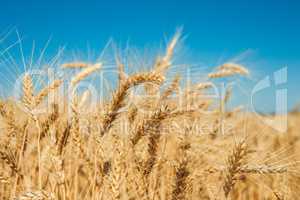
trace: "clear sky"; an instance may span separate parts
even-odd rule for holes
[[[25,41],[35,40],[36,44],[43,45],[51,37],[50,51],[62,45],[66,45],[68,49],[86,50],[87,44],[93,49],[98,49],[103,47],[109,38],[113,37],[118,42],[129,42],[140,47],[164,40],[166,36],[170,36],[178,26],[183,26],[186,37],[185,42],[193,55],[198,56],[200,61],[212,57],[217,58],[237,55],[250,49],[263,66],[256,66],[256,70],[263,76],[268,74],[284,66],[288,66],[288,74],[289,102],[291,106],[300,100],[299,90],[300,60],[300,1],[294,0],[230,0],[226,1],[216,0],[187,0],[183,1],[175,0],[166,0],[162,1],[154,0],[149,1],[141,0],[112,0],[108,1],[94,0],[77,1],[55,0],[42,1],[38,0],[1,0],[0,15],[0,34],[12,27],[17,27]]]

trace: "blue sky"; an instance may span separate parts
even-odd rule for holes
[[[262,77],[284,66],[288,66],[288,99],[290,106],[294,104],[300,100],[298,78],[300,74],[300,1],[292,0],[281,1],[277,0],[231,0],[225,1],[209,0],[205,1],[197,0],[187,0],[183,1],[173,0],[157,1],[129,0],[125,1],[117,0],[104,1],[98,0],[75,1],[57,0],[46,1],[34,0],[2,0],[0,11],[0,34],[13,27],[17,28],[25,42],[29,43],[33,40],[42,47],[51,36],[49,48],[50,53],[62,45],[66,45],[67,49],[86,50],[88,45],[91,49],[101,49],[110,37],[118,42],[123,43],[129,42],[140,48],[149,44],[156,44],[164,40],[167,36],[171,36],[177,26],[183,26],[184,34],[186,38],[184,42],[191,54],[200,62],[204,61],[212,64],[211,59],[230,58],[250,50],[249,57],[253,57],[257,74]],[[267,107],[269,102],[265,101]]]

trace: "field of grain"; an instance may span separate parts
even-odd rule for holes
[[[0,143],[0,199],[33,200],[114,200],[122,199],[135,200],[210,200],[221,199],[244,200],[287,199],[294,200],[299,199],[300,192],[299,155],[300,145],[299,132],[300,116],[297,111],[288,114],[288,124],[286,133],[279,133],[265,123],[255,114],[240,107],[227,106],[235,92],[229,86],[219,98],[203,98],[203,94],[214,87],[214,82],[227,77],[249,77],[252,72],[244,66],[234,63],[225,63],[212,69],[207,75],[207,81],[185,85],[181,84],[181,77],[180,73],[166,79],[167,73],[172,66],[173,51],[180,36],[176,34],[162,55],[158,56],[150,70],[127,73],[121,59],[116,56],[116,67],[118,74],[117,83],[103,102],[94,102],[90,100],[90,91],[73,92],[67,99],[59,90],[64,87],[75,88],[89,77],[102,70],[103,63],[71,62],[62,65],[61,70],[72,71],[73,76],[70,81],[59,79],[54,80],[42,88],[35,88],[35,81],[29,72],[22,77],[22,94],[19,99],[8,98],[0,100]],[[47,112],[39,113],[40,108],[46,108]],[[135,88],[140,88],[139,92],[132,93]],[[84,112],[92,106],[91,112]],[[277,116],[263,116],[270,119]]]

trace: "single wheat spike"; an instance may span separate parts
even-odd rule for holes
[[[175,49],[177,43],[181,36],[181,31],[177,31],[171,41],[167,47],[164,57],[160,58],[158,58],[156,63],[155,64],[154,69],[156,72],[164,74],[165,70],[169,69],[168,68],[171,64],[171,60],[174,53],[174,49]]]
[[[172,119],[182,116],[193,116],[193,114],[197,114],[198,110],[180,110],[173,112],[169,113],[167,117],[165,118],[168,119]]]
[[[176,75],[173,80],[169,87],[164,91],[163,92],[160,98],[160,101],[166,100],[174,91],[178,91],[178,89],[180,81],[180,75]]]
[[[10,168],[13,172],[21,176],[22,178],[22,175],[17,166],[17,162],[15,157],[12,152],[8,147],[4,147],[6,148],[4,150],[0,150],[0,159],[4,160],[5,162]]]
[[[60,87],[60,85],[64,82],[61,80],[56,80],[54,81],[48,86],[44,88],[36,95],[35,100],[35,106],[38,106],[45,98],[46,97],[47,97],[50,92],[55,90]]]
[[[73,98],[72,103],[71,101],[72,116],[71,127],[70,131],[75,145],[80,151],[81,153],[83,150],[83,146],[81,138],[80,131],[79,116],[78,105],[77,101]]]
[[[248,69],[241,65],[234,63],[226,63],[218,67],[218,70],[229,70],[234,71],[240,74],[245,75],[249,75],[249,73],[250,73]]]
[[[175,178],[175,180],[172,189],[172,195],[171,199],[174,200],[182,200],[186,199],[186,195],[188,183],[188,177],[190,174],[190,172],[187,165],[188,165],[189,160],[187,155],[187,151],[190,147],[190,144],[187,137],[189,135],[184,134],[177,137],[180,139],[180,143],[177,149],[178,163],[176,167]]]
[[[74,97],[71,103],[72,115],[71,127],[70,132],[72,136],[73,140],[73,141],[75,145],[79,151],[79,155],[83,157],[83,159],[87,162],[89,166],[93,166],[93,163],[89,158],[84,147],[84,145],[81,134],[80,133],[80,123],[79,125],[80,119],[80,114],[78,108],[78,103]]]
[[[161,83],[164,79],[164,77],[158,74],[154,73],[146,73],[144,74],[137,74],[130,76],[127,80],[122,82],[119,86],[116,92],[114,93],[113,98],[108,107],[108,110],[106,111],[104,119],[102,125],[102,130],[100,134],[101,135],[103,136],[105,132],[109,130],[112,125],[112,124],[117,117],[119,113],[117,112],[124,106],[124,102],[130,88],[146,82],[151,82],[155,84],[157,84]]]
[[[182,158],[176,170],[175,179],[175,184],[172,193],[172,200],[184,200],[187,186],[187,179],[189,175],[190,174],[188,169],[187,168],[187,161],[186,157],[184,158]]]
[[[147,130],[148,137],[148,141],[147,148],[148,158],[145,163],[143,175],[147,178],[152,171],[153,168],[156,163],[157,159],[158,153],[159,144],[161,136],[160,129],[162,120],[166,118],[168,115],[170,111],[167,107],[163,107],[155,114],[153,114],[157,116],[155,117],[153,116],[151,121],[148,121],[151,123],[147,125],[151,127],[151,128]]]
[[[158,131],[154,131],[156,132],[151,133],[148,138],[149,142],[148,140],[147,150],[148,154],[148,158],[145,163],[144,170],[143,174],[147,179],[150,173],[151,173],[154,166],[157,160],[158,153],[159,143],[161,136],[161,135]]]
[[[25,192],[17,197],[18,198],[14,198],[14,200],[55,200],[55,198],[54,194],[50,193],[46,191],[41,190],[39,191],[31,191]]]
[[[131,125],[135,120],[137,115],[138,109],[135,105],[131,105],[129,108],[127,116],[128,116],[128,120]]]
[[[213,87],[213,83],[211,82],[203,82],[205,83],[200,83],[195,86],[196,91],[197,90],[201,90],[208,89]]]
[[[61,66],[64,68],[86,68],[90,66],[90,64],[82,62],[73,62],[69,63],[65,63]]]
[[[127,153],[128,157],[127,158],[127,162],[129,165],[126,169],[126,184],[130,185],[130,188],[131,190],[129,194],[131,198],[143,200],[148,200],[147,188],[145,183],[144,178],[140,172],[139,167],[138,161],[136,159],[136,155],[134,154],[134,150],[130,145]]]
[[[98,63],[94,65],[84,69],[84,70],[78,73],[71,81],[71,83],[72,87],[73,87],[85,78],[94,72],[98,70],[102,67],[102,64],[100,63]]]
[[[123,146],[123,144],[117,146],[116,148],[114,158],[112,166],[112,172],[110,175],[111,180],[110,184],[111,192],[112,190],[112,195],[114,200],[117,200],[121,198],[121,189],[122,175],[124,170],[122,164],[123,153],[124,152],[120,151],[120,146]]]
[[[234,186],[236,182],[237,178],[237,174],[240,173],[240,170],[242,166],[242,163],[244,159],[247,154],[247,147],[244,139],[237,143],[233,150],[232,155],[231,153],[227,159],[227,165],[225,181],[223,188],[226,197],[227,197]]]
[[[0,115],[3,117],[5,117],[6,114],[5,103],[0,100]]]
[[[169,110],[167,109],[160,109],[157,111],[153,113],[150,117],[146,119],[138,125],[138,127],[134,130],[133,135],[131,139],[131,142],[133,146],[134,147],[139,141],[143,136],[150,132],[156,132],[159,127],[161,123],[164,119],[166,119],[169,114]]]
[[[69,139],[71,127],[71,123],[68,123],[68,121],[62,133],[62,135],[57,142],[58,150],[59,155],[62,155],[65,147],[66,147],[67,144]]]
[[[246,173],[263,174],[273,174],[284,173],[288,171],[289,170],[285,167],[277,166],[257,165],[252,165],[254,166],[249,165],[245,165],[241,167],[240,170],[241,173]]]
[[[228,102],[232,95],[232,87],[231,86],[227,88],[223,99],[223,103],[226,104]]]
[[[32,80],[31,76],[27,73],[26,73],[23,79],[23,97],[22,101],[26,108],[30,110],[32,107],[34,103],[34,89]]]
[[[49,130],[52,124],[53,125],[55,123],[59,116],[59,108],[57,104],[52,104],[52,111],[48,116],[46,120],[42,123],[41,124],[41,139],[45,137]]]
[[[224,69],[222,70],[208,74],[208,77],[211,78],[222,78],[237,75],[235,74],[240,74],[236,72],[231,70],[225,69]]]
[[[181,36],[181,32],[180,30],[176,32],[173,38],[167,47],[165,54],[162,58],[160,57],[157,58],[153,68],[153,72],[163,75],[164,75],[166,71],[171,65],[171,60],[174,53],[174,49],[175,49],[177,43]],[[156,91],[157,93],[157,88],[150,84],[146,84],[145,87],[146,92],[149,94],[154,94]]]
[[[7,108],[7,106],[2,102],[0,102],[0,114],[3,118],[6,123],[7,127],[6,126],[7,132],[7,137],[4,139],[2,140],[5,142],[2,142],[6,145],[9,143],[12,138],[13,137],[17,135],[17,134],[22,132],[21,128],[17,125],[15,119],[15,115],[13,111]]]
[[[127,80],[126,79],[124,68],[124,64],[119,60],[121,59],[116,56],[115,61],[116,59],[116,64],[118,68],[118,74],[119,84],[123,81]]]
[[[66,179],[65,175],[64,164],[64,159],[60,154],[59,149],[57,145],[58,144],[53,143],[51,144],[50,145],[50,149],[51,147],[49,154],[49,161],[50,159],[52,166],[53,171],[54,169],[53,177],[54,175],[55,179],[56,184],[61,185],[63,185],[64,184]]]
[[[204,90],[209,89],[215,86],[214,85],[212,82],[202,82],[204,83],[199,83],[190,87],[185,89],[183,94],[189,99],[190,98],[192,98],[198,95],[198,92]]]

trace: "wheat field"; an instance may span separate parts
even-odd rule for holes
[[[151,68],[147,70],[128,73],[121,59],[116,56],[115,64],[118,75],[117,83],[104,100],[96,103],[91,101],[90,91],[77,92],[76,88],[82,81],[86,81],[92,75],[101,71],[105,64],[100,62],[92,63],[81,61],[61,64],[61,69],[72,73],[70,81],[58,78],[41,88],[35,88],[35,80],[29,72],[22,77],[22,95],[18,98],[1,98],[0,103],[0,128],[1,133],[0,160],[0,199],[31,200],[153,200],[216,200],[229,199],[236,200],[299,199],[300,192],[299,155],[300,145],[299,134],[300,114],[296,111],[289,113],[286,133],[280,133],[264,123],[257,115],[238,106],[234,107],[227,106],[235,92],[233,88],[227,88],[219,99],[202,97],[206,92],[214,88],[215,81],[232,77],[249,77],[252,71],[237,63],[225,63],[215,68],[206,75],[207,81],[185,85],[181,84],[182,75],[175,72],[171,77],[167,72],[171,70],[174,51],[181,34],[175,34],[162,55],[158,56]],[[60,90],[67,85],[74,92],[67,98]],[[45,107],[46,112],[40,113],[35,111]],[[263,116],[271,119],[277,116]],[[91,111],[86,113],[88,107]]]

